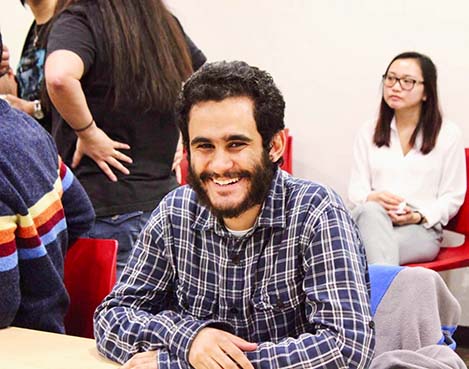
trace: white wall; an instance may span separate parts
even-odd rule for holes
[[[391,58],[402,51],[417,50],[431,56],[439,70],[440,91],[443,109],[447,116],[461,125],[465,135],[465,142],[469,147],[469,131],[465,124],[469,114],[465,113],[465,105],[469,98],[469,50],[468,1],[447,0],[443,8],[441,0],[322,0],[222,0],[201,0],[197,1],[167,0],[170,6],[181,20],[187,32],[211,60],[228,59],[242,59],[270,71],[283,92],[287,103],[286,122],[294,136],[294,170],[296,175],[324,182],[333,186],[340,194],[345,195],[352,143],[356,129],[376,113],[380,95],[380,78]]]
[[[445,116],[459,124],[463,131],[465,145],[469,147],[469,135],[467,105],[469,100],[469,25],[467,18],[469,7],[467,0],[334,0],[167,0],[168,4],[181,21],[187,33],[212,61],[240,59],[270,71],[283,93],[287,103],[286,122],[294,137],[294,171],[296,175],[326,183],[334,187],[341,195],[345,195],[351,159],[350,154],[355,131],[364,121],[374,117],[380,97],[380,78],[391,58],[402,51],[415,50],[428,54],[434,61],[439,71],[440,95]],[[7,12],[0,12],[0,23],[6,42],[12,50],[15,64],[30,18],[17,0],[1,0],[9,3]],[[469,284],[462,275],[451,282],[460,291],[458,284]],[[464,323],[469,325],[469,316]]]
[[[1,0],[0,5],[1,5],[0,16],[0,28],[2,35],[3,43],[9,47],[11,53],[10,64],[16,69],[23,44],[26,35],[33,18],[29,9],[22,6],[19,0]]]

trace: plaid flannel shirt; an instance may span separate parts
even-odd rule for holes
[[[242,237],[236,239],[208,209],[200,205],[193,190],[189,186],[180,187],[166,196],[155,211],[138,240],[120,281],[95,312],[95,334],[99,351],[108,357],[122,363],[139,351],[158,350],[158,368],[191,368],[188,357],[190,346],[197,333],[206,326],[219,328],[258,344],[257,350],[245,353],[255,368],[368,368],[373,354],[374,336],[369,304],[369,280],[364,251],[355,225],[339,197],[328,188],[305,180],[296,179],[278,169],[271,188],[252,230]]]

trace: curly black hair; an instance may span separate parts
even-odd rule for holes
[[[206,101],[220,101],[230,97],[239,97],[244,96],[252,99],[254,106],[254,117],[258,131],[262,138],[264,149],[270,149],[271,142],[275,134],[284,129],[284,117],[285,103],[281,93],[275,84],[270,74],[241,61],[221,61],[206,64],[189,78],[185,83],[176,104],[177,119],[186,150],[190,153],[189,148],[188,125],[191,108],[198,103]]]

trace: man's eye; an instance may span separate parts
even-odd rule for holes
[[[231,142],[229,145],[230,148],[238,148],[243,146],[246,144],[243,142]]]
[[[199,149],[203,149],[205,150],[210,149],[214,146],[213,145],[206,143],[204,144],[200,144],[196,147]]]

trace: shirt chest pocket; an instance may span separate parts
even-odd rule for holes
[[[176,292],[176,296],[179,308],[181,313],[190,315],[198,319],[208,319],[212,318],[218,314],[218,308],[217,297],[215,293],[208,290],[199,291],[195,291],[195,289],[187,288],[180,286]]]
[[[302,286],[301,281],[295,281],[292,277],[289,281],[284,275],[272,277],[264,284],[255,290],[251,301],[254,309],[257,311],[266,311],[279,312],[287,310],[295,309],[305,301],[305,295],[301,287]]]

